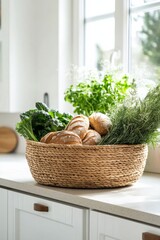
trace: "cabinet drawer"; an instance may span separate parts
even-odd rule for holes
[[[74,215],[75,215],[82,211],[76,208],[63,204],[44,199],[42,198],[30,196],[29,195],[12,192],[9,192],[9,200],[10,198],[9,204],[11,205],[15,204],[11,208],[15,207],[15,211],[24,211],[29,213],[56,221],[66,224],[71,225],[73,225],[73,219]],[[35,204],[43,206],[48,208],[48,211],[35,210]]]
[[[160,235],[160,228],[156,227],[148,226],[150,225],[140,223],[122,218],[110,215],[104,213],[100,213],[95,211],[91,211],[90,218],[90,239],[93,240],[142,240],[142,233],[147,232],[157,235]]]
[[[9,191],[8,196],[8,210],[9,216],[8,232],[9,240],[33,240],[37,239],[46,240],[59,240],[63,239],[70,240],[75,240],[73,239],[81,240],[86,239],[86,225],[85,221],[86,217],[86,212],[87,210],[67,205],[68,204],[59,203],[41,198],[32,196],[25,194]]]

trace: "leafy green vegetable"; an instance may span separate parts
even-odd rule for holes
[[[65,126],[66,126],[70,120],[71,120],[73,116],[68,114],[69,113],[60,113],[59,111],[51,110],[50,109],[49,113],[52,117],[53,118],[57,119],[58,121],[60,119],[62,126],[62,130],[64,127]]]
[[[38,110],[44,110],[46,112],[50,111],[49,110],[48,106],[44,103],[40,102],[36,102],[36,104],[35,105]]]
[[[68,123],[71,119],[72,115],[65,113],[62,114],[57,111],[50,109],[43,103],[37,102],[36,105],[36,109],[32,109],[21,114],[20,117],[21,121],[16,125],[16,131],[26,139],[35,141],[39,141],[43,136],[49,132],[54,131],[58,131],[63,130]]]
[[[112,128],[110,132],[101,141],[100,145],[111,144],[131,144],[152,143],[154,146],[160,133],[159,133],[158,129],[160,126],[160,84],[156,86],[156,87],[149,91],[145,98],[141,100],[133,93],[130,98],[126,98],[124,102],[115,108],[111,115],[112,124]]]
[[[49,132],[54,131],[58,131],[64,128],[63,127],[63,126],[59,119],[55,119],[51,117],[51,115],[43,110],[37,110],[37,111],[33,113],[32,118],[32,126],[34,134],[36,135],[38,140],[40,140],[42,136],[43,136]]]
[[[124,76],[117,78],[117,76],[113,74],[105,74],[102,80],[93,78],[89,79],[89,81],[80,82],[75,86],[72,85],[66,90],[64,100],[70,103],[71,103],[74,108],[74,112],[79,114],[83,114],[87,116],[88,116],[94,112],[98,112],[105,113],[111,111],[111,108],[117,104],[117,102],[123,102],[121,101],[125,98],[127,91],[127,90],[131,89],[135,87],[134,81],[130,82],[130,78],[126,75],[122,75]]]
[[[31,122],[31,118],[27,116],[25,117],[22,118],[24,119],[20,120],[22,121],[16,124],[16,129],[18,133],[24,137],[24,138],[29,140],[38,141],[38,140],[33,131]]]

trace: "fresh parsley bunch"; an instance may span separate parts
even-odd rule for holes
[[[64,94],[64,98],[67,102],[71,103],[74,109],[74,113],[81,114],[88,116],[94,112],[108,113],[111,112],[112,107],[116,105],[117,103],[122,102],[126,95],[128,90],[134,88],[135,84],[133,79],[131,82],[129,76],[125,75],[116,77],[116,74],[112,73],[110,74],[105,74],[103,78],[104,79],[97,79],[93,77],[92,78],[85,81],[85,80],[81,82],[76,85],[72,85],[68,88]]]

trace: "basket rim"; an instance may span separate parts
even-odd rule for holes
[[[142,144],[119,144],[103,145],[82,145],[66,144],[60,144],[50,143],[48,144],[44,143],[31,140],[26,140],[26,143],[29,144],[36,146],[39,146],[47,148],[52,148],[56,147],[65,148],[71,149],[70,148],[74,149],[73,148],[77,149],[81,148],[79,149],[102,149],[107,147],[108,148],[113,148],[117,149],[122,148],[134,148],[145,147],[148,145],[144,143]]]

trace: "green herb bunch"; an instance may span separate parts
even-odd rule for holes
[[[16,124],[16,131],[26,139],[36,141],[40,141],[40,140],[43,136],[49,132],[54,131],[59,131],[64,129],[73,116],[67,113],[63,113],[63,114],[58,111],[53,110],[48,108],[44,103],[38,102],[35,104],[37,108],[29,110],[21,114],[20,113],[20,117],[21,121]]]
[[[126,98],[123,103],[116,107],[111,116],[112,124],[112,128],[108,135],[103,138],[100,145],[111,144],[135,144],[150,143],[155,144],[159,135],[158,129],[160,126],[160,84],[156,86],[156,87],[149,91],[145,98],[142,100],[138,99],[135,94],[132,94],[130,98]]]
[[[71,103],[74,108],[74,113],[81,114],[83,114],[87,116],[91,115],[94,112],[98,112],[105,113],[111,111],[111,108],[117,104],[118,102],[122,102],[126,95],[128,89],[130,89],[134,87],[135,86],[134,81],[130,82],[129,76],[125,75],[117,77],[116,74],[112,73],[110,74],[105,74],[103,78],[104,79],[95,79],[93,76],[92,78],[82,82],[78,83],[76,86],[72,85],[68,88],[64,94],[64,98],[67,102]]]

